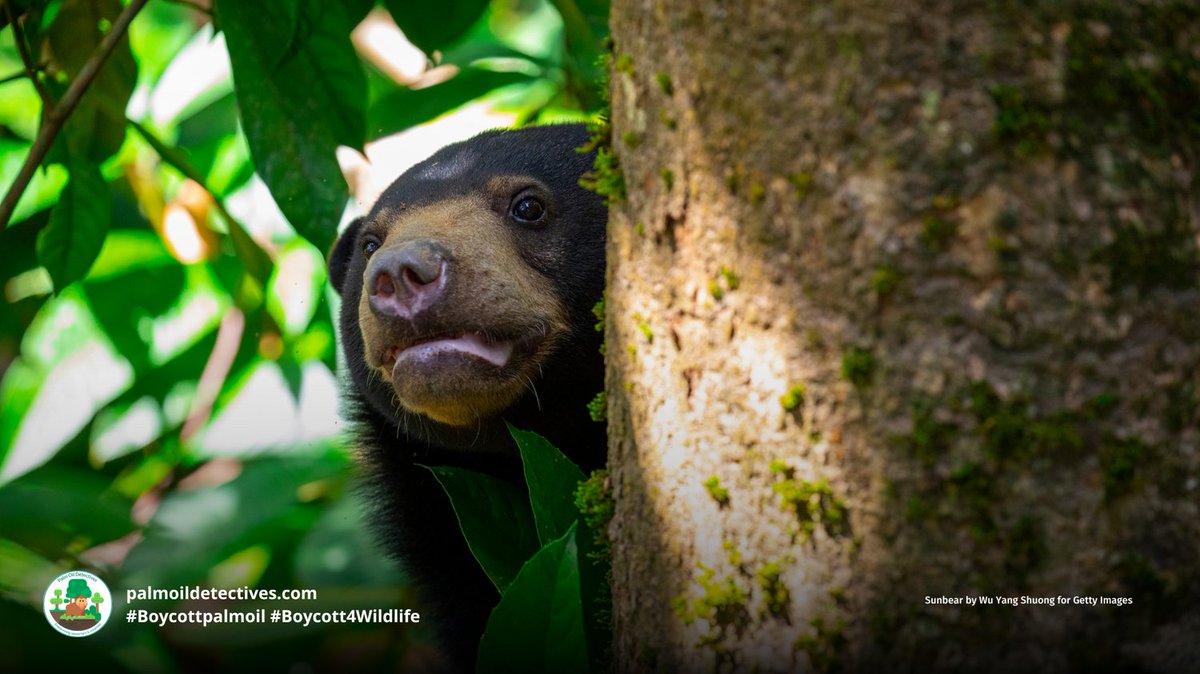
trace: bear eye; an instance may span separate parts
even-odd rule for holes
[[[535,222],[541,219],[545,212],[544,206],[540,200],[532,196],[522,196],[515,200],[512,205],[510,211],[513,217],[520,221],[530,223]]]
[[[379,249],[379,244],[377,241],[369,239],[363,243],[362,247],[363,253],[368,258],[375,252]]]

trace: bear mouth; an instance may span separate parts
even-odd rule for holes
[[[512,404],[526,390],[527,382],[535,375],[539,360],[547,347],[548,339],[539,332],[516,337],[500,336],[494,333],[468,329],[451,333],[441,332],[390,340],[389,345],[375,352],[379,354],[378,372],[395,393],[394,403],[399,411],[424,415],[435,421],[454,426],[468,426],[493,415]]]
[[[514,341],[492,339],[478,332],[467,331],[462,333],[441,335],[412,340],[391,346],[385,352],[382,359],[382,365],[390,371],[407,362],[426,362],[443,355],[458,355],[483,361],[497,368],[502,368],[508,365],[514,350]]]

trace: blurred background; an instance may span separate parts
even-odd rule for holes
[[[152,0],[129,27],[130,50],[136,63],[123,133],[99,168],[112,199],[112,218],[95,260],[67,285],[38,263],[38,238],[57,208],[66,208],[67,171],[57,164],[39,171],[0,236],[0,624],[0,648],[8,669],[24,670],[64,663],[147,672],[269,668],[300,673],[336,666],[343,671],[418,670],[428,664],[431,625],[159,627],[123,623],[126,588],[199,586],[317,589],[316,602],[278,602],[278,607],[307,611],[418,606],[398,568],[384,558],[364,523],[371,506],[357,490],[352,455],[339,412],[334,294],[327,285],[324,253],[293,229],[256,172],[239,118],[227,46],[207,0]],[[370,6],[351,35],[367,84],[365,152],[340,147],[336,156],[351,193],[341,224],[370,208],[376,195],[403,170],[446,144],[495,127],[595,118],[602,104],[600,65],[607,20],[606,1],[477,0],[426,4],[438,11],[407,16]],[[67,569],[93,569],[113,589],[113,620],[92,638],[68,640],[45,624],[40,608],[48,581]],[[43,98],[29,77],[11,76],[0,81],[0,188],[11,185],[37,134]],[[14,28],[55,36],[99,3],[86,0],[5,3],[0,32],[0,78],[25,68]],[[134,608],[175,610],[272,607],[265,603],[138,602]],[[264,252],[252,283],[245,251]],[[46,82],[67,79],[45,66]],[[11,19],[36,4],[18,27]]]

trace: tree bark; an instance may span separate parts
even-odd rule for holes
[[[1200,277],[1200,202],[1196,177],[1200,141],[1200,14],[1194,2],[1138,1],[1013,2],[613,0],[612,141],[628,190],[610,217],[606,309],[611,470],[617,508],[613,523],[614,671],[1185,671],[1200,658]],[[966,605],[980,595],[1018,603]]]

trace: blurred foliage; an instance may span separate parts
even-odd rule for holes
[[[542,436],[509,427],[519,450],[527,489],[522,490],[507,482],[465,469],[443,466],[432,469],[449,496],[469,547],[502,596],[491,614],[481,640],[477,672],[608,672],[608,650],[611,639],[610,555],[597,553],[592,519],[576,505],[576,495],[585,478],[580,469]]]
[[[607,29],[607,2],[600,0],[408,0],[325,2],[318,0],[152,0],[138,12],[53,140],[27,185],[17,177],[62,102],[131,4],[116,0],[0,0],[0,188],[20,199],[0,225],[0,621],[7,668],[20,670],[43,666],[59,652],[95,667],[147,672],[304,666],[348,671],[415,668],[428,661],[429,626],[337,625],[319,629],[273,624],[227,629],[137,625],[114,620],[94,637],[65,641],[38,616],[44,588],[62,570],[85,567],[104,577],[114,592],[116,617],[125,615],[125,589],[182,585],[318,589],[318,601],[280,603],[294,610],[414,607],[413,595],[370,538],[337,411],[335,295],[325,284],[324,252],[353,207],[337,153],[454,114],[468,103],[481,102],[525,122],[593,116],[600,103],[598,57]],[[537,563],[558,569],[577,549],[574,516],[531,511],[523,556],[506,560],[506,583],[530,585],[524,561],[543,544]],[[411,81],[389,74],[350,31],[366,25],[399,27],[425,63]],[[138,608],[239,608],[179,602]],[[554,513],[566,502],[555,484]]]

